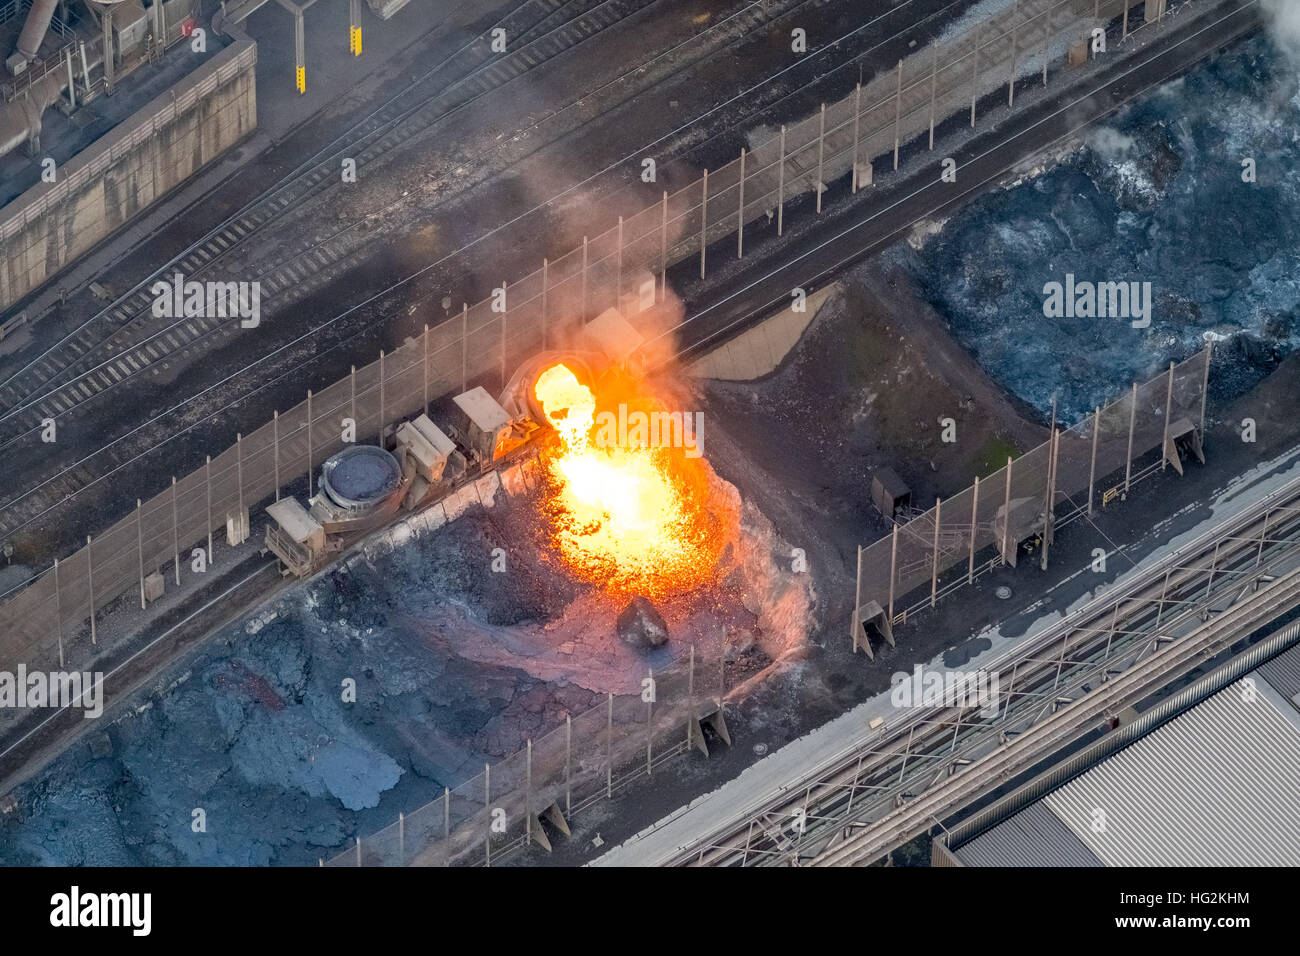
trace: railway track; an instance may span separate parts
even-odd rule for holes
[[[193,407],[216,388],[207,388],[110,441],[79,460],[68,464],[29,488],[16,490],[0,508],[0,537],[13,535],[32,525],[62,503],[89,488],[107,480],[157,446],[186,434],[198,424],[203,411]],[[287,345],[275,348],[240,371],[239,379],[257,384],[226,400],[226,407],[280,382],[290,372],[302,369],[297,359],[283,353],[309,337],[321,344],[307,360],[315,361],[371,328],[367,326],[350,331],[331,344],[321,332],[348,318],[360,307],[356,305],[322,323]],[[115,371],[101,368],[60,390],[61,399],[71,403],[65,411],[81,406],[127,380],[128,374],[137,375],[149,370],[143,357],[135,359],[136,370],[129,361]],[[144,431],[169,415],[180,426],[161,436]],[[360,304],[365,307],[400,288],[421,273],[403,279]],[[30,439],[40,431],[35,424],[15,438],[0,441],[0,452],[8,451],[20,437]],[[176,352],[158,352],[162,347],[148,341],[140,346],[146,356],[151,348],[157,355],[152,362],[162,361]],[[950,10],[960,0],[955,0],[936,13]],[[224,386],[237,376],[230,375],[219,382]],[[159,334],[175,337],[173,329]],[[880,20],[901,8],[895,7]],[[181,410],[191,405],[188,413]]]
[[[107,337],[82,329],[64,341],[86,334],[98,342],[73,349],[68,358],[52,357],[53,348],[0,385],[0,395],[14,395],[18,375],[33,376],[31,383],[46,378],[48,390],[41,393],[39,385],[0,417],[0,453],[40,433],[43,421],[62,417],[171,360],[235,333],[238,320],[184,319],[132,342],[128,335],[148,313],[152,300],[147,287],[158,278],[179,270],[191,279],[229,255],[255,231],[242,223],[238,212],[227,225],[217,228],[98,315],[117,314],[118,333]],[[45,515],[51,508],[107,477],[160,442],[157,437],[145,438],[138,427],[9,499],[0,512],[0,536],[13,535]],[[335,257],[329,249],[317,244],[293,253],[262,285],[271,298],[291,284],[299,294],[312,280],[323,284],[325,271],[346,261],[346,256]],[[337,157],[355,153],[355,143],[320,151],[329,157],[302,166],[319,192],[337,177]],[[735,34],[732,44],[743,39],[764,23],[762,5],[754,1],[723,21]],[[275,217],[289,205],[274,192],[254,202],[252,215],[268,215],[261,207],[265,201],[276,204]],[[785,4],[769,3],[768,16],[786,15],[813,0],[788,0]],[[638,10],[624,10],[623,20],[659,0],[633,0]],[[77,370],[108,350],[115,351],[80,374]],[[312,336],[354,310],[349,310],[311,330]],[[901,8],[896,8],[855,29],[859,31]],[[953,0],[942,12],[967,1]],[[277,357],[277,348],[258,362]],[[389,288],[388,293],[403,286],[405,279]],[[44,362],[44,372],[33,370]],[[273,371],[272,383],[281,377]]]
[[[555,10],[523,33],[508,32],[515,50],[486,59],[487,43],[475,41],[418,80],[256,200],[212,230],[69,335],[0,383],[0,448],[37,430],[43,421],[63,415],[168,360],[183,358],[236,334],[237,322],[219,318],[185,318],[151,331],[152,282],[179,272],[189,279],[201,278],[249,247],[249,239],[279,222],[285,213],[322,194],[339,181],[339,162],[345,155],[363,167],[533,69],[654,6],[658,0],[546,0]],[[340,268],[360,264],[365,247],[358,248],[356,232],[371,216],[367,215],[344,224],[325,238],[290,238],[287,251],[257,266],[264,301],[275,308],[325,285]],[[410,109],[401,105],[415,87],[427,85],[452,60],[472,54],[486,61],[430,99]],[[766,21],[761,3],[749,2],[708,29],[727,27],[743,39]],[[814,0],[787,0],[769,5],[768,17],[788,14]],[[550,119],[581,102],[586,92],[546,116]],[[645,68],[643,64],[631,67],[608,85],[621,81]],[[704,44],[689,65],[713,48]],[[555,27],[552,22],[561,14],[569,18]],[[582,10],[569,8],[580,1]]]
[[[151,317],[153,282],[179,271],[189,279],[203,278],[292,210],[338,184],[341,158],[354,158],[359,169],[532,70],[656,4],[661,0],[530,0],[495,25],[506,31],[512,48],[506,53],[493,53],[486,41],[478,38],[444,60],[287,175],[280,182],[205,234],[138,284],[0,383],[0,422],[8,435],[24,434],[47,418],[55,418],[171,356],[182,354],[199,343],[233,334],[239,323],[219,318],[190,318],[137,339],[137,334]],[[272,301],[290,287],[301,289],[308,280],[343,261],[352,248],[338,239],[301,245],[263,275],[263,293]],[[411,107],[411,94],[435,82],[443,85],[434,95]]]
[[[1006,782],[1008,777],[1094,729],[1102,718],[1130,705],[1300,604],[1300,481],[1294,481],[1159,562],[987,666],[1007,691],[995,715],[981,714],[979,706],[925,708],[905,714],[739,814],[733,822],[679,849],[668,865],[785,865],[813,861],[819,863],[869,862],[933,826],[933,822]],[[1035,734],[1036,746],[1021,745],[1010,762],[1004,751]]]

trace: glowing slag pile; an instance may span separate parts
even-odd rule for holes
[[[639,593],[654,598],[696,587],[710,580],[724,539],[719,520],[707,513],[708,479],[701,458],[687,458],[678,448],[611,445],[593,439],[599,410],[621,404],[649,409],[654,403],[640,382],[607,375],[596,394],[561,363],[547,369],[536,381],[535,397],[560,440],[546,461],[551,495],[548,506],[559,551],[575,575],[617,593]]]

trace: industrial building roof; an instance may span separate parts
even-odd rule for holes
[[[967,866],[1104,866],[1102,862],[1047,805],[1039,800],[996,827],[978,836],[959,849],[959,857]]]
[[[1110,866],[1300,866],[1300,706],[1294,698],[1300,687],[1300,644],[1118,752],[953,851],[966,865],[1090,865],[1089,858]]]

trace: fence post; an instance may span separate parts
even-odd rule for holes
[[[242,476],[242,433],[237,433],[236,452],[237,450],[237,488],[238,498],[237,505],[238,509],[237,518],[242,543],[243,526],[244,500]]]
[[[309,388],[307,395],[307,410],[306,419],[307,441],[307,474],[309,486],[308,496],[309,500],[313,495],[314,464],[313,441],[312,437],[313,433],[312,392]]]
[[[450,867],[451,863],[450,828],[450,787],[444,787],[444,845],[446,850],[445,861],[445,866]]]
[[[1171,411],[1175,363],[1171,360],[1169,365],[1164,426],[1162,435],[1161,452],[1162,459],[1161,464],[1161,472],[1165,471],[1167,463],[1167,446]]]
[[[572,724],[571,715],[566,715],[566,748],[565,771],[565,811],[566,819],[572,815],[571,797],[571,768],[572,746]]]
[[[1054,429],[1050,440],[1049,453],[1048,481],[1044,513],[1044,528],[1040,567],[1044,572],[1047,568],[1049,547],[1054,525],[1054,504],[1060,433],[1059,429]]]
[[[1019,0],[1015,0],[1011,36],[1011,54],[1008,99],[1008,106],[1014,106],[1014,94],[1018,48],[1018,21],[1020,7]]]
[[[378,438],[380,447],[385,448],[386,406],[386,375],[385,352],[382,348],[379,354],[379,364],[378,399],[379,403],[378,412]],[[503,338],[504,336],[504,324],[503,326]]]
[[[935,521],[932,550],[932,579],[931,608],[935,607],[937,600],[937,583],[940,527],[941,517],[941,498],[936,497],[935,514]]]
[[[213,563],[212,503],[211,484],[211,456],[207,455],[205,459],[205,476],[207,519],[207,563],[210,568]],[[310,496],[310,461],[309,463],[309,498]]]
[[[607,708],[607,798],[612,798],[612,725],[613,697],[612,692],[608,692]]]
[[[1004,566],[1009,563],[1007,559],[1007,552],[1009,541],[1011,515],[1010,510],[1012,471],[1012,458],[1008,455],[1006,470],[1005,493],[1003,519],[1003,530],[1001,546],[1002,563]]]
[[[693,741],[693,722],[696,716],[694,704],[695,703],[694,690],[695,656],[695,647],[692,642],[689,651],[688,678],[688,705],[690,709],[686,725],[686,750],[690,751]]]
[[[780,129],[780,155],[778,175],[778,237],[783,234],[784,177],[785,171],[786,137],[786,128],[783,124]]]
[[[360,836],[356,836],[355,852],[356,866],[359,867],[362,865],[361,846]]]
[[[824,148],[825,118],[826,108],[823,102],[820,108],[819,118],[818,163],[815,187],[816,191],[816,211],[819,216],[822,209],[823,178],[824,162]]]
[[[980,476],[976,475],[974,480],[970,530],[970,540],[968,566],[968,584],[973,584],[973,576],[975,560],[979,490]]]
[[[719,659],[719,680],[718,707],[719,715],[725,711],[725,695],[727,686],[726,677],[726,653],[728,629],[724,623],[721,629],[721,643]]]
[[[1094,508],[1093,504],[1095,479],[1096,459],[1100,423],[1099,416],[1099,406],[1095,406],[1092,424],[1092,440],[1089,479],[1087,515],[1092,516]]]
[[[61,594],[59,571],[59,559],[55,556],[53,570],[55,582],[56,598],[56,630],[59,664],[60,669],[65,668],[64,650],[62,636],[62,617]]]
[[[467,390],[467,303],[463,302],[462,309],[462,393]]]
[[[1049,59],[1051,35],[1050,31],[1051,7],[1042,14],[1044,22],[1043,62],[1042,75],[1043,86],[1046,87],[1048,80],[1048,63]]]
[[[896,567],[898,536],[898,526],[895,522],[892,534],[890,569],[889,602],[889,616],[891,627],[894,617]]]
[[[932,71],[930,89],[929,128],[929,148],[932,152],[934,145],[936,114],[937,57],[937,42],[932,42]]]
[[[662,194],[661,215],[661,267],[660,272],[662,287],[660,300],[661,305],[666,299],[667,239],[668,203],[668,193],[665,189]]]
[[[738,219],[738,259],[743,259],[743,232],[745,220],[744,207],[744,192],[746,151],[743,146],[740,153],[739,180]]]
[[[1206,344],[1201,401],[1200,424],[1201,439],[1204,444],[1208,390],[1208,380],[1213,348],[1213,340]]]
[[[508,285],[504,280],[501,287],[503,294],[503,310],[501,314],[500,365],[501,386],[503,390],[506,384],[507,366],[507,329],[508,307]]]
[[[275,491],[275,502],[280,501],[279,439],[278,410],[273,411],[273,464]]]
[[[858,650],[859,632],[862,625],[857,616],[858,610],[861,606],[861,563],[862,547],[858,544],[857,553],[855,584],[855,601],[851,621],[851,634],[853,651],[855,655]]]
[[[858,183],[859,156],[860,152],[859,143],[861,92],[861,82],[859,81],[856,86],[855,93],[854,110],[852,167],[851,178],[851,193],[856,194]]]
[[[541,309],[542,341],[542,351],[547,350],[548,346],[547,312],[548,302],[549,260],[545,257],[543,261],[542,278]]]
[[[701,279],[705,278],[706,270],[707,230],[708,177],[708,170],[704,169],[702,179],[701,227],[700,240],[700,275]]]
[[[647,776],[652,776],[652,753],[653,737],[652,733],[653,709],[656,692],[652,668],[648,668],[648,673],[650,696],[647,703],[646,738],[646,768]]]
[[[582,287],[581,310],[580,317],[582,321],[586,320],[588,312],[588,264],[589,260],[588,245],[588,238],[585,234],[583,238],[582,271]]]
[[[90,626],[92,645],[97,644],[95,615],[96,616],[93,576],[93,560],[92,537],[88,535],[86,541],[88,581],[88,593],[90,617]]]
[[[895,119],[895,138],[893,166],[895,172],[898,168],[901,144],[901,88],[903,60],[899,59],[896,78]]]
[[[1129,5],[1132,0],[1123,0],[1124,7],[1123,14],[1122,41],[1126,41],[1128,33],[1129,11]]]
[[[1128,443],[1124,489],[1126,497],[1130,487],[1132,464],[1132,457],[1137,401],[1137,383],[1134,382],[1132,388],[1130,423],[1128,438]]]
[[[138,563],[139,569],[139,583],[141,607],[143,611],[146,607],[144,576],[144,569],[142,535],[142,500],[138,498],[136,511]]]
[[[180,587],[179,537],[178,526],[177,491],[177,478],[172,475],[172,512],[173,534],[174,567],[176,584]]]

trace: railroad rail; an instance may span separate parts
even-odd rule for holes
[[[0,424],[26,431],[155,364],[164,356],[177,353],[215,335],[234,332],[228,320],[195,318],[175,323],[136,342],[129,337],[151,314],[153,282],[178,271],[191,280],[204,275],[285,214],[340,182],[339,170],[342,157],[355,158],[358,169],[512,81],[660,1],[643,0],[529,0],[489,29],[506,29],[513,49],[497,54],[479,37],[438,63],[271,187],[169,260],[157,270],[0,383]],[[294,268],[283,267],[273,272],[263,285],[270,298],[343,259],[342,250],[327,240]],[[431,83],[439,84],[437,93],[413,106],[409,102],[412,92]]]
[[[980,705],[916,708],[862,737],[778,792],[762,795],[728,824],[679,849],[669,865],[764,865],[860,863],[872,861],[926,830],[959,807],[1007,782],[1008,777],[1097,728],[1101,722],[1300,604],[1300,479],[1296,479],[1068,615],[1061,621],[985,666],[1008,692],[999,699],[996,715],[982,714]]]

